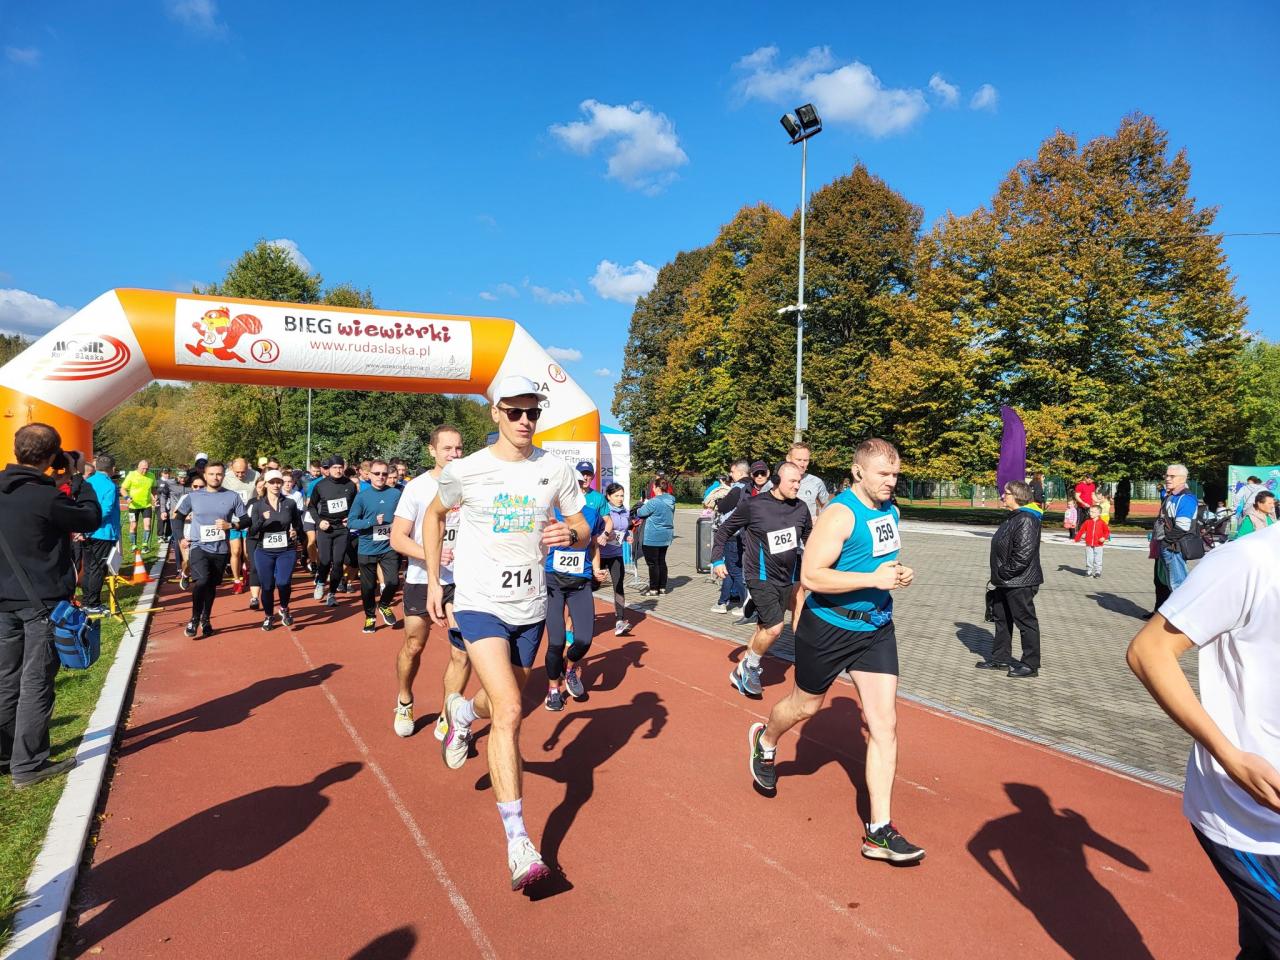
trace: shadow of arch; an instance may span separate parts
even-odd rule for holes
[[[414,927],[406,925],[381,935],[350,956],[349,960],[407,960],[411,955],[418,939]]]

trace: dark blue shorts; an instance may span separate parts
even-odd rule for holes
[[[1240,951],[1238,957],[1248,960],[1280,957],[1280,856],[1258,855],[1220,845],[1206,836],[1193,826],[1194,834],[1237,903]]]
[[[455,609],[454,614],[462,639],[468,644],[490,637],[505,638],[509,647],[511,665],[526,668],[532,668],[544,634],[545,620],[530,624],[509,624],[493,614],[475,611],[461,611]]]

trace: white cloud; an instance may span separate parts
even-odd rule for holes
[[[501,296],[514,298],[519,296],[519,292],[517,288],[511,284],[503,282],[497,285],[496,292]]]
[[[612,371],[606,367],[601,367],[594,370],[594,375],[604,378],[612,376]]]
[[[553,359],[561,363],[581,361],[582,357],[581,351],[573,348],[566,348],[551,346],[546,349],[547,354]]]
[[[481,213],[476,216],[477,222],[490,229],[498,229],[498,223],[496,219],[493,215],[486,213]]]
[[[40,61],[41,51],[37,48],[32,47],[28,48],[5,47],[5,56],[11,62],[16,64],[32,66],[36,65]]]
[[[226,26],[218,20],[218,9],[217,0],[167,0],[166,5],[170,17],[179,23],[195,32],[211,36],[220,36],[226,33]]]
[[[656,282],[658,270],[639,259],[629,266],[622,266],[606,259],[600,262],[589,282],[601,298],[627,303],[631,303],[651,290]]]
[[[53,301],[20,289],[0,288],[0,332],[37,336],[44,334],[75,312],[75,308],[60,305]]]
[[[308,273],[312,272],[312,264],[301,252],[295,241],[285,238],[268,241],[268,245],[276,247],[286,252],[290,258],[299,268]]]
[[[585,298],[579,290],[575,289],[571,291],[564,290],[554,291],[544,287],[534,285],[530,287],[531,294],[537,302],[550,305],[563,305],[573,303],[585,303]]]
[[[552,125],[548,131],[567,148],[582,155],[588,155],[598,146],[608,142],[608,176],[621,182],[629,188],[652,194],[659,192],[676,177],[674,170],[688,162],[688,157],[681,147],[672,122],[663,114],[655,112],[640,102],[624,105],[610,105],[589,99],[580,103],[580,108],[587,116],[588,120]]]
[[[483,291],[478,294],[480,299],[491,302],[497,300],[498,298],[496,294],[487,291]]]
[[[778,49],[772,46],[759,49],[739,60],[735,66],[748,72],[737,87],[744,97],[794,105],[792,101],[812,100],[824,122],[850,124],[878,137],[899,133],[911,127],[929,108],[924,94],[920,89],[886,88],[868,66],[856,61],[829,70],[836,62],[828,47],[816,47],[784,66],[777,64]]]
[[[958,103],[960,92],[958,87],[944,80],[940,74],[935,73],[931,77],[928,84],[929,88],[942,103],[945,107],[953,107]]]
[[[995,111],[998,103],[998,91],[993,85],[986,83],[977,90],[970,102],[970,109]]]

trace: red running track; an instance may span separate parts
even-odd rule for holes
[[[726,680],[738,647],[648,618],[627,638],[599,635],[584,668],[590,698],[554,715],[540,708],[541,681],[527,700],[525,808],[532,837],[564,874],[531,896],[510,893],[504,840],[481,754],[456,772],[444,768],[431,729],[445,654],[440,632],[433,632],[418,683],[419,733],[403,740],[391,732],[398,628],[361,635],[357,600],[330,611],[309,600],[295,604],[296,630],[261,633],[244,597],[218,596],[213,639],[184,639],[185,597],[167,584],[149,636],[96,851],[75,895],[80,917],[63,938],[65,956],[256,958],[683,957],[857,956],[863,958],[1207,958],[1234,955],[1234,908],[1180,817],[1178,796],[980,727],[903,703],[895,821],[930,853],[917,867],[897,868],[858,856],[863,747],[857,698],[849,686],[837,686],[827,708],[780,746],[778,796],[757,795],[747,770],[746,729],[790,683],[784,663],[767,661],[765,703],[742,699]],[[612,627],[602,608],[597,630]]]

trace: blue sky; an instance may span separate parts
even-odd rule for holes
[[[986,203],[1009,168],[1060,126],[1084,139],[1112,131],[1130,110],[1149,112],[1189,154],[1198,202],[1220,207],[1218,229],[1229,232],[1280,231],[1280,197],[1274,173],[1280,149],[1280,15],[1272,4],[1079,4],[1062,7],[868,4],[459,4],[165,0],[24,3],[0,0],[0,329],[37,332],[113,286],[183,289],[221,277],[231,261],[258,238],[288,241],[326,281],[369,286],[382,308],[510,316],[563,355],[566,367],[607,412],[621,360],[633,298],[675,252],[708,242],[742,204],[764,200],[790,213],[798,203],[798,154],[777,122],[783,110],[813,99],[828,123],[809,151],[811,187],[846,172],[858,158],[926,212],[926,222]],[[1280,339],[1279,236],[1224,241],[1255,330]]]

